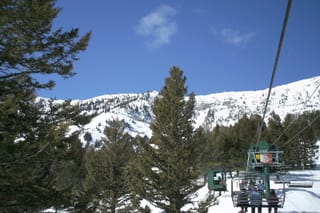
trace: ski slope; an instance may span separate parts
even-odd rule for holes
[[[291,171],[289,174],[290,181],[296,183],[309,185],[312,184],[312,188],[298,187],[288,187],[288,184],[285,185],[285,196],[286,196],[283,208],[279,208],[278,211],[280,213],[320,213],[320,161],[318,158],[316,169],[314,170]],[[228,192],[222,192],[221,196],[218,197],[218,204],[210,207],[207,213],[218,213],[222,212],[227,213],[237,213],[241,210],[238,206],[236,209],[233,205],[231,197],[231,180],[229,177],[227,180],[227,184]],[[204,200],[208,195],[209,191],[206,185],[193,194],[193,201],[195,201],[194,206],[190,204],[181,209],[186,211],[191,209],[192,207],[196,207],[198,201]],[[148,205],[150,208],[152,213],[164,213],[164,211],[155,207],[151,206],[148,202],[143,202],[143,206]],[[283,187],[277,184],[270,182],[272,188],[276,188]],[[268,208],[262,209],[262,213],[268,213]],[[320,147],[320,140],[317,145]],[[248,209],[248,212],[251,212],[251,209]],[[318,156],[320,155],[320,151],[319,149]]]
[[[313,184],[313,188],[291,187],[286,186],[286,197],[284,207],[278,209],[278,212],[285,213],[296,213],[300,212],[311,213],[320,213],[320,167],[319,163],[316,170],[308,170],[292,172],[291,179],[293,180],[298,179],[302,180],[300,183]],[[231,181],[232,180],[228,179],[228,191],[222,194],[218,199],[218,205],[210,206],[208,213],[223,212],[238,213],[240,210],[240,208],[234,208],[231,198],[231,191],[230,189]],[[266,208],[261,210],[263,213],[267,213],[268,211]],[[271,188],[278,187],[273,183],[271,183]],[[248,212],[252,211],[248,208]]]
[[[316,163],[317,163],[315,170],[291,171],[289,174],[290,181],[301,184],[312,184],[312,188],[296,187],[288,187],[288,184],[286,184],[285,193],[286,191],[285,197],[286,196],[283,208],[279,208],[278,211],[280,213],[320,213],[320,159],[318,159]],[[207,213],[239,213],[240,209],[239,207],[235,208],[233,205],[231,197],[231,181],[230,176],[227,180],[227,187],[228,191],[224,192],[217,198],[218,204],[210,207]],[[206,184],[205,186],[199,189],[198,191],[191,195],[193,204],[189,204],[184,207],[180,210],[187,211],[197,206],[200,201],[204,200],[208,197],[209,191]],[[152,213],[165,213],[164,211],[154,206],[144,199],[140,204],[141,207],[148,205]],[[66,213],[69,211],[57,211],[53,209],[48,209],[43,212],[50,213],[57,212],[62,213]],[[271,189],[276,188],[283,187],[277,184],[270,182]],[[268,208],[262,209],[262,213],[268,213]],[[319,148],[318,156],[319,158],[320,152],[320,140],[317,144]],[[251,209],[248,209],[248,212],[251,212]]]
[[[312,188],[294,187],[289,187],[286,183],[286,197],[284,207],[278,209],[278,213],[320,213],[320,165],[318,161],[316,170],[312,170],[296,171],[290,172],[290,176],[291,180],[299,180],[300,183],[304,183],[308,184],[312,183]],[[221,196],[218,197],[218,204],[210,207],[207,213],[218,213],[222,212],[229,213],[237,213],[241,210],[238,206],[236,209],[233,205],[231,197],[231,181],[230,177],[227,181],[228,191],[226,192],[222,192]],[[207,196],[209,192],[206,185],[197,191],[194,195],[195,206],[197,205],[197,201],[204,200]],[[148,202],[144,201],[141,206],[149,205],[152,213],[165,213],[164,211],[151,205]],[[182,208],[182,210],[189,210],[194,206],[190,204]],[[271,188],[279,188],[279,185],[271,182]],[[268,213],[268,208],[262,209],[262,213]],[[247,212],[251,212],[250,207]]]
[[[320,164],[319,159],[315,170],[311,170],[295,171],[290,172],[290,178],[292,182],[297,181],[297,183],[309,185],[312,184],[312,188],[296,187],[290,187],[286,184],[286,195],[284,206],[285,207],[277,209],[279,213],[298,213],[302,212],[307,213],[320,213]],[[210,207],[208,213],[224,212],[232,213],[236,213],[240,211],[240,208],[234,208],[231,198],[231,192],[230,187],[231,183],[231,179],[228,179],[228,191],[222,194],[218,199],[219,204],[214,206]],[[271,188],[276,188],[280,186],[278,186],[271,181]],[[263,213],[267,213],[268,209],[266,208],[261,210]],[[251,212],[251,209],[248,209],[248,212]]]

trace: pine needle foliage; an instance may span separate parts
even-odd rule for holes
[[[92,198],[88,205],[89,209],[93,212],[121,212],[121,209],[128,209],[129,189],[125,180],[126,166],[133,154],[132,137],[124,132],[124,122],[118,121],[111,121],[105,131],[106,139],[102,148],[96,151],[91,151],[86,154],[86,177],[83,183],[87,194]]]
[[[52,21],[58,14],[60,9],[55,6],[55,0],[4,0],[0,2],[0,81],[5,81],[12,80],[20,76],[28,76],[29,78],[24,86],[31,88],[52,88],[54,85],[54,81],[50,81],[42,83],[33,77],[37,74],[56,74],[65,78],[73,76],[75,74],[72,70],[74,61],[78,60],[77,54],[86,49],[90,36],[90,32],[79,38],[79,30],[76,28],[63,32],[62,28],[52,30]]]
[[[202,154],[196,146],[200,146],[194,138],[194,132],[192,124],[192,118],[195,102],[195,97],[192,92],[187,99],[186,97],[187,89],[185,85],[187,78],[183,75],[183,71],[174,66],[170,70],[170,77],[165,79],[165,84],[154,104],[153,111],[155,118],[150,127],[153,132],[153,135],[149,143],[140,143],[140,149],[137,157],[132,165],[133,182],[131,186],[132,190],[138,194],[143,198],[169,213],[172,212],[181,212],[181,208],[188,203],[191,203],[190,194],[198,188],[194,180],[199,177],[199,160]]]
[[[90,36],[90,32],[81,37],[77,28],[65,32],[61,28],[53,29],[52,24],[53,20],[61,10],[55,6],[56,0],[2,0],[0,6],[0,137],[0,212],[37,212],[50,207],[63,208],[73,205],[81,189],[80,183],[83,152],[78,136],[78,132],[67,136],[70,125],[81,125],[89,121],[88,117],[81,115],[78,106],[71,106],[69,101],[61,105],[53,104],[52,100],[42,102],[36,99],[36,89],[50,88],[54,87],[54,81],[42,82],[38,79],[39,75],[47,76],[53,74],[66,78],[73,76],[73,62],[78,60],[78,54],[86,49]]]

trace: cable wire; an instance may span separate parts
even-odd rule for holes
[[[277,144],[280,139],[288,130],[293,124],[296,120],[294,120],[289,123],[289,124],[278,137],[274,142],[274,144]],[[310,100],[311,98],[319,88],[320,86],[320,81],[318,84],[311,95],[304,104],[301,108],[297,114],[301,114],[301,112],[306,105]],[[288,140],[291,141],[291,140],[292,139]],[[284,143],[287,144],[287,143],[288,142]],[[300,135],[300,132],[299,133]]]
[[[273,84],[273,83],[277,69],[278,64],[282,47],[283,42],[285,34],[289,16],[292,3],[292,0],[288,0],[287,6],[286,8],[285,17],[282,25],[282,29],[278,46],[277,52],[273,69],[271,79],[269,86],[269,89],[267,98],[264,109],[263,115],[261,119],[261,121],[258,128],[258,133],[257,144],[260,140],[261,134],[263,126],[263,124],[267,110],[267,108],[270,97]]]
[[[285,143],[282,145],[284,146],[292,141],[298,136],[305,130],[309,127],[312,125],[310,124],[313,124],[319,117],[320,119],[320,114],[318,115],[307,125],[297,133],[289,140]]]

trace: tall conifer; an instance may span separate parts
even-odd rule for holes
[[[124,132],[124,122],[118,121],[109,122],[110,127],[107,127],[104,132],[107,138],[104,142],[104,144],[101,149],[94,152],[88,152],[86,158],[86,177],[84,181],[86,192],[91,198],[89,205],[89,209],[93,211],[112,212],[112,213],[119,212],[127,212],[129,207],[128,198],[129,189],[126,184],[125,177],[126,172],[125,167],[133,154],[132,137]]]
[[[68,103],[59,107],[49,103],[43,108],[42,104],[35,101],[35,93],[37,89],[46,88],[51,88],[55,85],[53,81],[41,82],[36,78],[39,74],[44,75],[55,74],[65,78],[73,76],[73,62],[78,60],[77,54],[86,49],[90,36],[90,32],[81,37],[77,28],[64,32],[62,28],[52,29],[52,21],[61,10],[55,6],[55,0],[2,0],[0,6],[0,135],[0,212],[35,212],[50,207],[64,207],[72,205],[72,200],[78,189],[75,182],[80,175],[74,178],[75,171],[80,171],[81,166],[82,150],[77,134],[67,137],[68,126],[74,124],[85,123],[88,119],[79,117],[79,111]]]
[[[199,157],[201,154],[196,147],[201,145],[195,142],[192,122],[192,118],[195,102],[195,97],[192,92],[187,99],[186,97],[187,89],[185,85],[187,78],[183,75],[183,71],[174,66],[170,70],[170,77],[165,79],[165,84],[154,104],[153,111],[155,118],[150,127],[154,133],[149,144],[139,143],[143,148],[139,150],[140,154],[135,161],[132,171],[136,178],[131,180],[135,181],[131,186],[134,191],[158,207],[163,209],[167,212],[181,212],[181,208],[186,204],[191,202],[189,195],[197,189],[194,180],[199,176]]]

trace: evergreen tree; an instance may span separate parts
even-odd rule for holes
[[[268,121],[267,136],[267,141],[271,143],[277,143],[281,144],[282,142],[286,140],[284,133],[283,135],[284,129],[280,116],[278,115],[273,111]],[[280,143],[279,141],[280,139]]]
[[[155,118],[149,127],[153,130],[153,135],[149,144],[140,143],[140,154],[135,160],[130,171],[133,176],[130,181],[132,190],[158,207],[163,209],[167,212],[181,212],[181,208],[186,204],[191,202],[189,196],[193,192],[197,189],[194,180],[199,177],[199,156],[202,154],[198,152],[197,147],[201,145],[194,138],[194,133],[192,125],[192,118],[195,101],[195,97],[192,92],[186,101],[185,96],[187,89],[185,86],[186,78],[178,67],[172,67],[170,70],[170,77],[166,78],[165,84],[160,93],[158,98],[154,101],[153,111]]]
[[[218,168],[223,168],[228,170],[239,169],[244,169],[247,157],[247,153],[250,144],[255,144],[257,139],[257,129],[261,119],[261,117],[257,115],[253,115],[249,117],[245,115],[236,122],[233,126],[226,127],[218,125],[210,132],[208,134],[209,140],[211,144],[210,146],[211,154],[211,167]],[[266,127],[264,123],[263,124],[262,138],[266,138]]]
[[[232,163],[232,159],[231,159],[229,154],[230,152],[232,136],[232,132],[231,127],[226,127],[218,125],[209,133],[209,139],[211,143],[211,149],[210,147],[211,153],[211,158],[210,163],[211,163],[210,167],[215,168],[224,168],[228,167],[231,168]]]
[[[294,136],[299,144],[299,160],[298,165],[302,167],[303,168],[309,168],[315,166],[315,164],[316,156],[318,151],[317,142],[316,131],[319,127],[319,121],[314,123],[311,122],[313,121],[317,121],[313,119],[316,118],[316,112],[304,112],[303,114],[299,115],[297,122],[297,124],[299,128],[299,132],[297,132]],[[288,145],[290,142],[289,140]]]
[[[133,154],[132,137],[124,132],[124,123],[119,121],[113,121],[109,123],[110,127],[105,128],[106,141],[104,141],[104,145],[101,149],[94,152],[89,152],[87,156],[86,165],[86,177],[84,183],[85,188],[87,193],[89,193],[91,197],[91,203],[89,203],[89,207],[92,211],[113,212],[119,212],[120,209],[125,212],[129,209],[128,200],[129,190],[125,180],[126,174],[126,167]]]
[[[287,114],[284,120],[282,125],[284,129],[283,135],[279,143],[280,147],[284,152],[285,163],[292,168],[300,168],[313,167],[317,158],[317,154],[318,150],[317,142],[319,139],[319,135],[318,135],[320,123],[319,115],[319,111],[315,111],[313,112],[305,112],[301,115]]]
[[[208,168],[210,168],[212,165],[212,154],[213,150],[210,141],[208,132],[203,129],[205,128],[199,127],[200,128],[196,129],[193,137],[195,141],[195,145],[196,144],[200,145],[198,146],[193,147],[196,149],[195,152],[200,153],[198,157],[198,160],[196,159],[194,159],[198,161],[198,169],[201,173],[201,174],[206,175]]]
[[[300,148],[299,147],[299,143],[298,139],[294,137],[300,130],[298,125],[297,122],[298,116],[293,114],[287,114],[284,119],[283,124],[284,128],[286,129],[284,137],[287,140],[283,141],[279,141],[280,149],[284,151],[284,158],[286,165],[290,166],[291,167],[296,167],[298,166],[300,157],[299,156],[299,152]],[[289,139],[291,141],[288,143]]]
[[[86,48],[90,36],[90,32],[79,39],[78,29],[73,29],[64,33],[61,28],[53,31],[51,29],[53,20],[61,9],[54,7],[55,0],[5,0],[0,2],[0,133],[0,199],[0,212],[33,212],[50,207],[66,207],[71,205],[77,193],[79,184],[78,179],[72,176],[81,170],[82,149],[76,133],[66,137],[69,125],[76,125],[86,123],[89,119],[79,115],[79,110],[68,103],[58,106],[50,102],[44,108],[41,102],[35,102],[35,95],[36,89],[45,88],[51,88],[55,85],[53,81],[41,82],[36,79],[37,74],[56,74],[66,78],[74,75],[72,63],[77,59],[77,54]]]
[[[42,83],[34,78],[34,74],[57,74],[63,77],[70,77],[75,74],[72,70],[74,61],[78,60],[77,55],[79,52],[85,50],[91,33],[88,33],[81,38],[77,40],[80,31],[76,28],[66,32],[62,32],[62,28],[52,31],[52,20],[59,14],[60,9],[54,6],[56,0],[45,0],[41,1],[33,0],[5,0],[0,2],[0,79],[1,83],[7,83],[21,77],[26,78],[20,86],[26,88],[51,88],[55,85],[53,81]]]
[[[4,129],[8,137],[1,136],[0,150],[1,154],[0,195],[1,195],[0,208],[2,212],[19,212],[23,211],[32,212],[50,207],[66,207],[71,206],[76,199],[78,193],[81,189],[79,188],[80,184],[81,160],[83,155],[83,151],[78,136],[77,132],[67,137],[68,125],[72,122],[66,119],[63,115],[66,108],[74,108],[68,104],[58,107],[46,107],[42,114],[39,114],[43,108],[31,101],[29,102],[21,102],[18,109],[21,109],[20,113],[14,114],[20,119],[20,123],[12,123],[15,119],[2,120],[1,124],[11,125]],[[76,116],[74,115],[72,123],[78,125]],[[22,113],[23,112],[28,112],[28,114]],[[73,175],[80,174],[77,176]]]
[[[250,144],[255,144],[257,143],[257,139],[256,134],[259,124],[261,117],[257,115],[253,115],[249,118],[245,115],[240,119],[239,119],[237,123],[232,127],[233,131],[234,138],[232,141],[232,151],[229,156],[232,160],[234,163],[235,167],[243,166],[238,163],[239,162],[246,162],[248,149]],[[264,122],[263,125],[265,126]],[[263,130],[265,129],[264,127]]]

